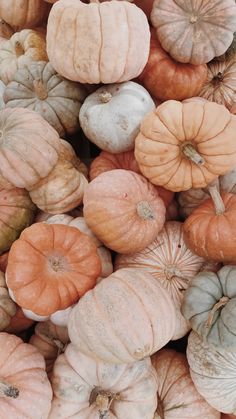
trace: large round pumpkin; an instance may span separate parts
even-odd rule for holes
[[[40,0],[1,0],[0,5],[0,14],[1,18],[5,20],[8,24],[15,28],[31,28],[39,25],[46,16],[49,10],[48,5],[44,1]]]
[[[150,42],[150,32],[147,19],[141,9],[130,3],[121,1],[114,1],[101,3],[95,2],[85,4],[79,0],[61,0],[53,5],[48,21],[47,32],[47,50],[50,61],[58,73],[69,79],[83,83],[116,83],[131,80],[139,75],[147,62]]]
[[[44,223],[36,223],[26,229],[22,232],[20,237],[12,246],[9,253],[8,263],[6,273],[8,286],[11,290],[15,300],[22,308],[30,310],[40,316],[48,316],[58,310],[64,309],[73,304],[88,290],[94,286],[101,270],[101,265],[95,245],[89,237],[73,227],[58,224],[52,225]]]
[[[206,0],[194,2],[190,1],[186,2],[181,0],[155,0],[153,6],[151,17],[152,24],[156,28],[158,37],[163,48],[170,53],[173,58],[180,62],[186,63],[199,64],[206,63],[215,57],[223,54],[230,45],[233,40],[233,34],[236,30],[236,6],[234,0],[222,0],[217,2],[210,0]]]
[[[118,169],[102,173],[87,185],[84,195],[84,216],[86,222],[93,232],[107,247],[120,253],[131,253],[143,249],[152,242],[163,226],[165,219],[165,206],[163,202],[159,197],[155,188],[142,176],[127,170]]]
[[[80,351],[96,359],[111,363],[128,363],[143,359],[159,350],[171,339],[174,333],[176,319],[174,305],[165,288],[148,273],[141,269],[121,269],[104,279],[92,290],[86,293],[74,307],[69,318],[68,328],[71,341]]]
[[[209,102],[194,101],[182,103],[177,101],[166,101],[143,119],[141,125],[140,134],[136,137],[135,146],[135,157],[144,176],[153,183],[174,191],[183,191],[192,188],[204,187],[219,175],[224,174],[236,165],[236,144],[235,140],[236,118],[224,106]]]

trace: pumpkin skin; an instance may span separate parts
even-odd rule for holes
[[[180,62],[189,63],[196,65],[206,63],[225,52],[233,41],[233,34],[236,29],[236,6],[234,0],[223,0],[217,4],[211,0],[205,0],[201,2],[192,2],[184,3],[180,0],[155,0],[153,6],[151,17],[152,24],[156,29],[158,37],[163,48],[175,59]],[[173,24],[175,29],[173,32]]]
[[[102,362],[97,362],[78,351],[73,345],[69,344],[64,354],[59,356],[56,360],[51,380],[54,396],[50,415],[50,419],[62,418],[67,419],[75,417],[78,418],[88,418],[93,419],[109,417],[109,419],[153,419],[154,412],[157,404],[156,395],[155,371],[151,364],[150,358],[128,364],[115,365]]]
[[[137,269],[119,269],[108,277],[103,279],[93,290],[86,293],[74,307],[69,318],[68,329],[71,342],[83,353],[95,359],[117,364],[122,363],[131,363],[151,355],[164,346],[174,335],[176,319],[174,305],[166,289],[147,272]],[[129,332],[127,335],[127,324],[129,324]]]
[[[47,316],[55,312],[66,308],[76,302],[83,294],[94,286],[101,270],[101,264],[97,252],[96,247],[91,239],[76,228],[63,225],[51,225],[44,223],[36,223],[26,229],[22,232],[20,237],[12,246],[9,253],[8,263],[6,273],[8,286],[11,290],[18,305],[25,309],[31,310],[36,314],[40,316]],[[32,277],[35,279],[32,283]]]
[[[5,277],[4,273],[0,271],[0,331],[1,331],[5,330],[8,325],[10,324],[11,318],[15,315],[16,311],[16,305],[10,298],[6,284]]]
[[[236,166],[236,146],[234,134],[236,127],[236,118],[224,106],[209,102],[194,101],[181,103],[177,101],[166,101],[145,117],[141,124],[140,132],[135,141],[135,157],[143,175],[153,183],[174,191],[184,191],[193,188],[205,187],[218,176],[224,174]]]
[[[149,92],[155,98],[163,101],[172,99],[179,100],[198,96],[207,77],[207,66],[204,64],[198,66],[189,64],[179,63],[172,58],[161,46],[157,38],[154,30],[152,30],[151,37],[151,42],[148,62],[140,76],[137,79]]]
[[[58,133],[39,115],[35,112],[27,109],[20,108],[8,109],[4,108],[0,113],[0,130],[1,134],[0,149],[0,175],[14,186],[20,188],[30,188],[42,178],[46,177],[56,164],[59,156],[60,144]]]
[[[5,103],[3,99],[3,95],[5,90],[5,86],[3,82],[0,79],[0,110],[4,108],[5,107]]]
[[[79,114],[80,124],[87,138],[101,149],[113,153],[119,153],[134,149],[134,141],[139,131],[140,124],[144,116],[156,107],[150,95],[143,87],[131,81],[125,83],[109,85],[105,87],[101,87],[86,98],[82,106]]]
[[[236,358],[235,350],[232,352],[223,348],[210,345],[202,340],[198,334],[192,331],[188,339],[187,353],[187,357],[190,368],[191,377],[198,392],[208,403],[216,409],[224,413],[236,414],[236,389],[235,380]]]
[[[157,392],[158,404],[156,413],[153,419],[191,419],[200,419],[204,417],[204,419],[220,419],[220,413],[211,407],[204,399],[200,397],[194,385],[190,375],[188,363],[186,357],[182,354],[169,349],[163,349],[152,356],[151,361],[156,371],[156,378],[158,387]]]
[[[34,323],[35,322],[31,319],[27,318],[24,314],[22,310],[18,305],[17,308],[15,315],[11,318],[11,319],[10,323],[6,329],[5,328],[5,332],[7,332],[11,334],[17,334],[22,332],[30,328]]]
[[[83,202],[84,206],[83,212],[86,222],[93,232],[107,247],[120,253],[131,253],[142,249],[152,242],[165,223],[165,206],[163,202],[159,197],[155,188],[142,176],[127,170],[118,169],[103,173],[90,182],[85,190]]]
[[[50,63],[39,61],[31,63],[24,68],[17,71],[12,80],[7,86],[4,93],[4,101],[7,107],[18,107],[31,109],[37,112],[46,119],[48,123],[56,129],[60,136],[67,134],[74,134],[79,128],[79,120],[78,116],[81,105],[87,94],[86,90],[82,85],[66,80],[55,71]]]
[[[32,419],[47,419],[50,410],[52,397],[52,390],[45,371],[45,363],[43,358],[36,348],[24,342],[18,337],[2,332],[0,335],[0,387],[1,391],[6,395],[0,398],[0,418],[3,419],[7,417],[12,418],[23,419],[27,418]]]
[[[48,61],[46,50],[46,46],[45,35],[41,32],[33,30],[27,29],[22,30],[22,31],[14,33],[11,38],[2,45],[0,49],[0,77],[2,81],[6,84],[13,80],[15,74],[17,70],[25,67],[33,61]]]
[[[48,5],[41,0],[1,0],[0,9],[0,16],[10,25],[16,29],[19,28],[30,28],[35,27],[43,21],[47,15],[49,10]]]
[[[50,61],[58,73],[71,80],[92,84],[105,83],[116,83],[130,80],[138,76],[142,71],[148,59],[150,40],[150,32],[147,19],[143,11],[131,3],[119,1],[85,4],[78,0],[62,0],[53,5],[49,16],[47,30],[47,50]],[[83,30],[85,21],[87,30]],[[77,33],[74,37],[76,27]],[[67,60],[62,59],[66,56]]]

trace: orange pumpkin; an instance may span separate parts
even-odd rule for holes
[[[86,222],[93,232],[107,247],[120,253],[131,253],[142,249],[152,242],[163,226],[165,219],[165,207],[154,186],[149,183],[144,177],[133,172],[119,169],[102,173],[87,185],[84,195],[84,216]]]
[[[36,223],[23,231],[19,239],[15,241],[10,250],[6,273],[7,279],[7,284],[13,294],[15,301],[23,308],[31,311],[40,316],[48,316],[56,311],[64,309],[75,303],[83,294],[94,286],[101,271],[101,263],[98,255],[96,246],[90,238],[75,228],[64,225],[51,225],[44,223]]]

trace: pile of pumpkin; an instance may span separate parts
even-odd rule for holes
[[[21,419],[231,419],[236,417],[236,338],[236,45],[234,39],[236,28],[236,5],[234,0],[136,0],[132,1],[28,0],[0,0],[0,308],[0,419]],[[97,154],[94,159],[81,159],[80,144],[82,136]],[[187,354],[177,351],[184,341]]]

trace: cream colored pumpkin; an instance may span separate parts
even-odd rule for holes
[[[20,107],[34,110],[47,120],[58,132],[61,137],[66,134],[72,134],[79,129],[79,112],[81,105],[87,94],[86,90],[82,85],[66,80],[55,71],[50,63],[40,61],[31,63],[24,68],[17,71],[12,80],[7,86],[4,95],[4,100],[7,107]]]
[[[7,85],[13,78],[15,74],[18,69],[23,68],[33,61],[48,61],[46,50],[46,46],[45,35],[41,32],[29,29],[25,29],[21,31],[14,33],[11,38],[2,45],[0,49],[0,79]]]
[[[36,26],[42,22],[47,15],[49,10],[48,5],[41,0],[1,0],[0,5],[0,16],[10,25],[16,29],[19,28],[31,28]]]
[[[139,84],[130,81],[120,84],[115,84],[100,88],[86,98],[84,103],[81,108],[79,116],[81,126],[86,136],[101,149],[113,153],[118,153],[130,150],[134,148],[134,141],[139,132],[140,124],[144,116],[156,107],[149,93]]]

